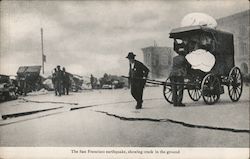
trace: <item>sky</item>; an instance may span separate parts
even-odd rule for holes
[[[108,1],[81,1],[66,0],[62,1],[0,1],[0,74],[15,75],[19,66],[37,65],[41,65],[42,61],[41,40],[41,34],[40,29],[43,28],[44,46],[44,54],[46,55],[45,74],[51,74],[52,70],[58,65],[65,67],[68,72],[80,75],[89,76],[91,73],[98,77],[102,76],[104,73],[120,75],[128,75],[128,60],[125,58],[130,51],[135,53],[137,59],[143,61],[143,54],[141,48],[153,46],[155,41],[158,46],[168,46],[172,47],[172,41],[169,37],[169,32],[174,28],[179,27],[182,19],[186,14],[194,12],[200,12],[205,13],[217,19],[223,17],[249,9],[249,0],[182,0],[177,1],[171,0],[145,1],[141,0],[135,1]]]

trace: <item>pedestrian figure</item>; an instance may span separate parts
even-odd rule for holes
[[[130,65],[129,72],[129,82],[131,86],[131,93],[135,100],[136,100],[137,104],[135,108],[137,109],[141,109],[142,107],[143,99],[143,91],[146,81],[146,79],[148,75],[149,70],[144,64],[139,61],[135,60],[135,56],[137,55],[133,54],[133,52],[129,52],[127,57],[125,57],[129,59],[129,67]]]
[[[57,78],[56,77],[57,73],[57,69],[55,68],[54,67],[54,71],[52,75],[52,82],[54,89],[56,97],[57,95]]]
[[[173,58],[173,66],[172,70],[170,74],[170,80],[172,84],[171,87],[172,87],[173,97],[172,95],[173,105],[176,106],[184,106],[186,105],[182,103],[183,97],[183,93],[184,89],[183,85],[179,85],[176,83],[183,83],[184,81],[184,76],[187,74],[186,71],[187,63],[184,56],[183,56],[180,55]]]
[[[186,105],[182,103],[183,98],[183,94],[184,88],[182,84],[177,84],[180,83],[184,83],[184,77],[187,76],[187,73],[190,67],[190,66],[185,58],[186,55],[195,48],[196,44],[195,42],[190,40],[191,39],[183,39],[182,43],[179,44],[175,38],[174,41],[174,50],[178,55],[173,58],[173,63],[172,70],[170,74],[170,80],[172,84],[172,86],[171,84],[173,94],[172,99],[174,107],[175,106],[184,106]]]
[[[69,94],[70,80],[69,74],[67,73],[64,67],[63,68],[62,72],[63,74],[63,86],[62,90],[63,88],[63,92],[64,96],[66,93],[68,95]]]
[[[27,83],[26,79],[27,81],[27,76],[25,75],[19,79],[18,82],[18,87],[19,85],[18,90],[19,94],[22,95],[26,96],[27,94]]]
[[[57,66],[56,79],[56,87],[58,95],[61,96],[62,92],[62,85],[63,81],[62,78],[63,74],[62,76],[62,70],[61,70],[59,65]]]
[[[92,89],[96,88],[95,87],[94,84],[95,80],[94,76],[91,74],[90,80]]]

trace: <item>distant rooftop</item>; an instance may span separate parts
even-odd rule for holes
[[[40,73],[41,67],[42,66],[20,66],[17,72],[17,74],[22,73]]]
[[[237,18],[243,16],[249,16],[250,10],[246,10],[241,12],[240,12],[224,17],[222,17],[215,20],[219,21],[225,21]]]

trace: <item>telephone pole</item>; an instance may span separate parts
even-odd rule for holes
[[[43,41],[43,28],[41,28],[41,43],[42,57],[42,72],[44,75],[44,54]]]

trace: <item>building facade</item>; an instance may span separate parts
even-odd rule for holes
[[[174,52],[172,48],[171,47],[167,47],[149,46],[151,47],[142,48],[144,60],[144,64],[150,69],[149,76],[149,78],[156,79],[163,78],[167,78],[170,72],[172,63],[172,60]]]
[[[250,74],[249,67],[250,62],[249,55],[250,57],[249,44],[250,29],[249,22],[249,15],[250,9],[246,11],[242,12],[218,19],[217,20],[218,25],[217,29],[230,32],[231,33],[233,33],[234,37],[234,42],[235,58],[235,62],[236,66],[240,67],[241,70],[243,74]]]

